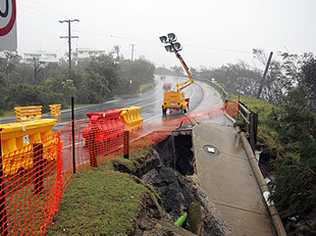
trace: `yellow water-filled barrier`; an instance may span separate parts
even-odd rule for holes
[[[133,107],[125,108],[121,109],[121,113],[120,114],[121,118],[125,124],[127,128],[131,131],[133,131],[141,128],[143,124],[143,119],[141,116],[140,112],[141,108],[136,106],[131,106]]]
[[[15,107],[16,119],[17,122],[26,121],[30,120],[41,119],[42,117],[42,106],[25,106],[23,107]]]
[[[35,144],[42,144],[43,148],[43,159],[50,160],[54,160],[56,157],[56,153],[47,149],[51,149],[54,143],[54,142],[58,142],[54,136],[52,129],[56,123],[56,119],[39,119],[41,120],[36,120],[4,124],[0,124],[1,149],[2,153],[2,159],[4,174],[7,176],[16,174],[20,170],[27,170],[33,166],[33,157],[34,159],[33,146]]]
[[[53,105],[49,105],[50,111],[51,116],[56,119],[60,119],[59,118],[61,114],[61,104],[51,104]]]

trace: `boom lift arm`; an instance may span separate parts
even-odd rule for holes
[[[176,88],[177,88],[177,92],[179,92],[183,90],[185,88],[189,86],[194,82],[192,76],[192,74],[189,68],[186,64],[184,60],[180,54],[179,52],[175,51],[175,53],[180,62],[186,73],[188,77],[188,80],[184,81],[186,82],[181,83],[177,83]]]

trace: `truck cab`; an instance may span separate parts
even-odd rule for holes
[[[185,98],[184,93],[182,92],[172,91],[168,91],[164,93],[164,97],[162,106],[162,110],[163,116],[166,116],[168,108],[169,109],[175,110],[184,112],[185,113],[188,111],[189,107],[189,98]]]

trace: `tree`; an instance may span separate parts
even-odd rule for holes
[[[176,66],[174,66],[170,68],[171,70],[172,72],[173,70],[174,75],[179,76],[184,76],[184,72],[182,67],[180,66],[174,65]]]
[[[240,62],[236,64],[229,64],[221,66],[221,67],[209,70],[205,69],[196,74],[198,77],[209,80],[213,78],[220,83],[225,87],[226,91],[232,94],[250,96],[255,96],[257,90],[258,84],[258,80],[260,77],[260,73],[257,68],[252,68],[244,62]]]
[[[272,127],[276,130],[286,151],[282,156],[275,164],[276,168],[275,175],[275,184],[272,198],[278,207],[286,217],[294,216],[298,216],[298,220],[306,219],[309,214],[315,210],[316,206],[316,115],[313,109],[314,93],[313,86],[315,86],[316,64],[314,55],[306,54],[302,56],[286,57],[286,76],[292,80],[298,81],[296,85],[284,96],[277,112],[272,115],[271,120]]]
[[[99,91],[100,95],[105,97],[111,95],[113,90],[118,84],[117,80],[118,76],[118,66],[114,61],[113,57],[110,55],[101,55],[103,56],[96,57],[91,60],[89,64],[89,67],[85,69],[90,75],[95,77],[95,79],[99,81]]]
[[[301,69],[301,78],[299,81],[300,85],[304,90],[306,95],[306,99],[310,102],[309,106],[311,110],[316,111],[316,58],[311,54],[305,54],[304,57],[304,63]]]
[[[80,60],[78,64],[73,66],[71,73],[71,81],[68,75],[68,64],[62,60],[58,63],[50,63],[46,64],[39,69],[38,64],[35,65],[20,63],[20,57],[15,54],[10,53],[6,53],[4,58],[0,58],[0,112],[12,109],[15,105],[43,104],[46,108],[50,103],[60,103],[67,107],[69,101],[69,97],[73,95],[77,96],[77,101],[84,104],[91,103],[100,103],[116,95],[137,92],[143,84],[153,83],[153,75],[155,68],[153,64],[144,59],[137,60],[133,62],[129,60],[115,60],[111,54]],[[34,72],[36,72],[36,78],[34,81]],[[133,81],[131,89],[130,79]]]

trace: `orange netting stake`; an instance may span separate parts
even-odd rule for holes
[[[1,235],[5,235],[4,236],[8,235],[8,229],[7,216],[6,203],[6,199],[4,187],[4,173],[3,168],[2,153],[1,136],[0,137],[0,225]],[[1,133],[1,129],[0,131]]]
[[[124,152],[123,150],[124,157],[125,159],[129,159],[130,151],[129,152],[130,148],[130,135],[129,135],[130,133],[127,129],[125,132],[124,130],[124,135],[123,148]]]

